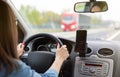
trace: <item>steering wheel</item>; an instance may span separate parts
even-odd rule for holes
[[[47,52],[43,50],[44,51],[33,51],[35,52],[31,51],[27,53],[26,51],[21,58],[21,60],[22,60],[27,64],[33,69],[37,71],[36,72],[40,73],[44,73],[52,64],[55,58],[55,53],[51,52]],[[57,42],[55,43],[59,43],[61,47],[63,44],[57,37],[56,37],[50,34],[44,33],[39,33],[41,34],[37,34],[30,37],[24,41],[25,43],[25,49],[27,45],[33,40],[39,37],[42,37],[51,39],[55,41]],[[28,56],[25,55],[26,53],[27,55]]]

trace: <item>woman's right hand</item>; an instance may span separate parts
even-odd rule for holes
[[[65,46],[64,44],[61,48],[59,44],[57,45],[56,58],[55,59],[63,60],[63,61],[67,59],[69,55],[67,48],[66,44]]]
[[[66,45],[63,45],[61,48],[59,44],[58,43],[57,47],[55,60],[52,65],[51,68],[52,69],[56,70],[59,74],[60,70],[60,69],[65,59],[66,60],[67,59],[69,55]]]

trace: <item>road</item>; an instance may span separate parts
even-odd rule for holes
[[[120,30],[115,30],[117,31],[108,38],[106,39],[109,40],[120,41]]]
[[[116,41],[120,40],[120,31],[119,30],[115,30],[110,28],[111,29],[107,28],[109,29],[103,28],[101,29],[93,29],[87,30],[87,40],[118,40]],[[76,37],[76,32],[74,31],[70,32],[63,32],[55,33],[53,34],[59,37],[69,38],[70,39],[75,41]]]

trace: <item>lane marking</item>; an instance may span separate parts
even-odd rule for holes
[[[113,39],[120,34],[120,31],[117,32],[112,36],[106,39],[109,41]]]

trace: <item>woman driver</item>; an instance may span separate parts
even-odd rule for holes
[[[17,46],[18,38],[17,31],[17,27],[15,21],[15,17],[13,12],[9,5],[2,0],[0,0],[0,77],[57,77],[60,70],[62,64],[64,60],[66,60],[68,56],[69,56],[68,51],[65,44],[61,48],[58,44],[57,48],[55,60],[52,65],[44,74],[40,74],[31,69],[31,68],[21,61],[20,62],[19,58],[23,52],[24,47],[24,43],[23,45],[22,43]]]

